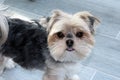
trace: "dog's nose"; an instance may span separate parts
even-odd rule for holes
[[[72,47],[74,43],[74,41],[70,39],[66,41],[66,43],[68,47]]]

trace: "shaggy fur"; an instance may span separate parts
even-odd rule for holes
[[[36,68],[40,67],[39,68],[44,66],[45,64],[44,65],[45,60],[45,56],[48,52],[47,43],[47,35],[45,30],[46,29],[42,27],[39,23],[35,22],[30,22],[18,19],[13,18],[13,19],[8,18],[7,20],[8,20],[9,29],[9,33],[7,41],[2,45],[2,54],[5,56],[12,57],[15,62],[26,68]]]
[[[37,68],[42,69],[45,65],[45,73],[43,77],[43,80],[80,80],[78,73],[79,65],[81,60],[89,56],[92,49],[94,45],[94,35],[96,26],[99,22],[99,20],[94,16],[88,12],[84,11],[73,14],[69,14],[59,10],[55,10],[57,11],[54,11],[50,18],[43,18],[39,23],[35,21],[36,22],[30,22],[18,19],[11,19],[9,18],[7,19],[9,27],[9,34],[7,40],[2,46],[2,54],[5,56],[12,57],[15,62],[26,68]],[[47,30],[41,26],[41,25],[45,26]]]

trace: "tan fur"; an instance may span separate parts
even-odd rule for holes
[[[67,47],[65,43],[66,39],[67,38],[62,38],[64,39],[60,40],[56,37],[56,33],[61,31],[61,32],[65,33],[63,34],[65,35],[69,32],[73,34],[74,35],[73,39],[75,43],[73,47],[75,48],[77,55],[79,55],[81,59],[85,57],[86,57],[91,50],[92,46],[93,48],[94,42],[94,36],[91,34],[88,23],[86,20],[88,19],[87,16],[94,16],[88,12],[79,12],[75,14],[71,15],[58,10],[56,11],[54,11],[53,16],[52,14],[51,19],[48,24],[49,24],[48,27],[48,31],[50,31],[49,33],[48,40],[48,44],[50,48],[51,53],[54,58],[56,57],[59,58],[64,54],[66,47]],[[76,32],[82,32],[84,33],[84,37],[81,39],[79,39],[75,36]],[[98,18],[96,21],[95,19],[95,25],[98,21],[99,22]],[[80,47],[85,47],[83,48]],[[54,50],[52,49],[55,48]],[[83,18],[84,16],[84,20]],[[54,52],[54,56],[53,54]],[[57,60],[59,60],[58,58]]]
[[[75,16],[79,17],[86,21],[87,22],[89,22],[88,16],[94,17],[95,20],[94,25],[95,26],[99,24],[100,22],[100,20],[87,11],[81,11],[83,12],[79,12],[74,15]]]
[[[77,66],[76,63],[80,61],[88,56],[89,56],[90,52],[94,45],[94,36],[91,32],[91,28],[95,29],[93,28],[97,25],[96,24],[100,22],[98,19],[88,12],[79,12],[72,15],[59,10],[55,11],[54,11],[49,22],[45,24],[47,24],[47,30],[49,34],[48,35],[48,48],[49,46],[51,56],[55,59],[54,60],[62,62],[63,63],[54,63],[50,61],[47,62],[48,68],[48,70],[45,75],[44,79],[47,80],[55,80],[53,79],[59,80],[61,74],[58,72],[61,70],[66,71],[65,67],[70,66],[73,64]],[[66,44],[66,40],[70,39],[67,37],[66,37],[69,33],[72,34],[72,38],[70,38],[74,43],[72,47],[73,47],[74,51],[69,51],[65,50],[69,47]],[[57,34],[58,32],[62,32],[64,35],[64,37],[62,39],[57,36]],[[76,36],[76,32],[77,34],[78,32],[82,32],[83,34],[84,35],[80,38]],[[75,77],[71,77],[72,80],[79,80],[78,76],[73,76]],[[92,17],[94,26],[89,25],[91,24],[90,18],[88,17]],[[68,74],[65,72],[64,74],[64,76]],[[55,73],[53,74],[55,75],[51,75],[51,74]],[[57,79],[56,76],[58,76]],[[70,78],[70,76],[67,77]],[[50,73],[49,71],[50,69]],[[62,78],[61,80],[63,80]],[[67,80],[69,80],[68,78]],[[49,79],[50,78],[52,79]]]
[[[0,45],[1,47],[2,43],[3,45],[6,40],[8,36],[9,29],[7,21],[5,16],[4,16],[0,14],[0,35],[1,33],[0,41]]]

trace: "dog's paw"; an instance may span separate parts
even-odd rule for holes
[[[80,79],[78,75],[73,75],[70,80],[80,80]]]
[[[8,59],[8,60],[5,65],[6,68],[9,69],[13,68],[17,65],[16,64],[12,59]]]

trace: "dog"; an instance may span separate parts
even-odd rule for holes
[[[79,75],[78,77],[78,72],[80,67],[79,62],[80,64],[80,61],[88,57],[89,56],[91,51],[93,47],[95,42],[94,37],[95,32],[96,28],[96,26],[100,23],[99,19],[98,19],[90,13],[86,11],[79,12],[72,15],[59,10],[55,10],[57,11],[53,11],[53,13],[51,17],[50,18],[46,18],[46,20],[43,18],[41,22],[41,24],[45,26],[47,29],[48,35],[47,40],[48,46],[50,53],[50,54],[52,58],[50,58],[47,60],[46,61],[47,69],[44,75],[43,79],[46,80],[80,80]]]
[[[39,68],[44,70],[46,72],[43,76],[43,80],[79,80],[78,72],[79,66],[80,61],[84,59],[89,56],[95,42],[94,37],[96,26],[96,25],[101,22],[94,16],[88,12],[86,11],[76,13],[72,15],[64,12],[60,10],[55,10],[50,17],[44,18],[41,19],[39,23],[37,22],[30,22],[18,19],[13,19],[7,18],[9,29],[8,37],[6,41],[2,46],[2,50],[1,51],[2,55],[8,57],[12,58],[14,62],[28,69],[29,68]]]

